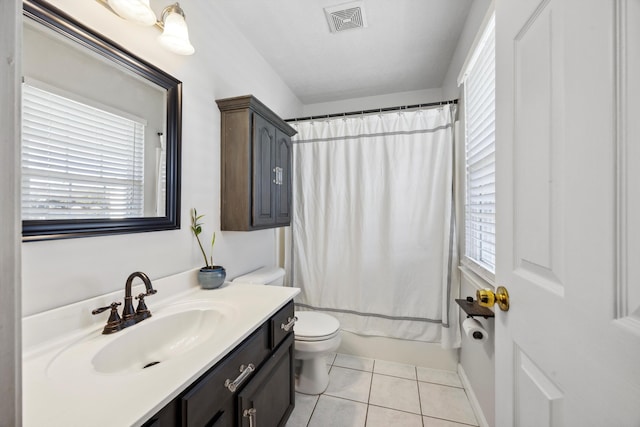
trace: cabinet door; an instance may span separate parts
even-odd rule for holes
[[[291,221],[291,203],[292,195],[291,180],[292,158],[292,149],[290,137],[276,129],[275,154],[275,166],[278,172],[275,187],[274,185],[275,199],[275,223],[278,225],[289,225]]]
[[[276,127],[257,114],[252,114],[253,118],[253,186],[252,196],[253,200],[252,207],[252,226],[256,227],[272,225],[275,220],[275,196],[272,190],[275,179],[275,170],[274,151]]]
[[[295,402],[293,361],[293,348],[294,336],[292,332],[258,373],[246,386],[238,396],[239,400],[238,411],[238,426],[247,427],[269,427],[284,426],[294,408]]]
[[[256,369],[260,369],[260,365],[270,352],[269,325],[264,323],[258,330],[211,370],[193,384],[187,392],[181,397],[183,426],[188,427],[234,427],[234,407],[237,397],[237,391],[231,391],[226,384],[227,380],[231,381],[238,380],[247,367],[252,364]],[[248,376],[245,381],[249,380],[252,376]],[[245,385],[241,382],[238,387]]]

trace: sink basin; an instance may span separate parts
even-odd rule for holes
[[[74,370],[92,372],[100,374],[127,374],[151,370],[163,363],[195,350],[202,344],[223,336],[232,328],[235,310],[230,306],[206,304],[191,302],[170,307],[137,324],[110,335],[92,335],[70,345],[59,353],[50,364],[47,370],[49,377],[62,377]]]
[[[171,315],[156,319],[151,318],[118,333],[123,335],[118,336],[99,351],[91,361],[95,371],[103,373],[121,373],[145,369],[191,350],[200,344],[209,339],[219,330],[221,321],[225,318],[221,311],[213,309],[182,311]]]

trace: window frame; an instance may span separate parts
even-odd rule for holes
[[[493,7],[490,7],[480,28],[458,79],[458,84],[463,86],[463,122],[464,126],[461,130],[463,144],[461,144],[462,152],[462,163],[464,188],[462,193],[463,209],[463,216],[462,225],[465,231],[461,235],[462,249],[461,266],[470,270],[492,285],[495,283],[495,258],[492,272],[481,260],[475,259],[468,254],[468,232],[467,228],[468,220],[468,201],[467,138],[468,123],[467,120],[467,79],[473,72],[474,67],[477,63],[482,50],[485,46],[487,38],[493,37],[495,42],[495,11]],[[494,205],[493,217],[494,223],[494,234],[496,225],[495,222],[496,213],[495,208],[495,191],[493,203]],[[495,154],[495,120],[494,123],[494,135],[493,148]],[[495,86],[494,89],[494,109],[493,113],[495,114]],[[494,179],[493,183],[495,186],[495,158],[494,161]],[[493,61],[495,69],[495,55]]]

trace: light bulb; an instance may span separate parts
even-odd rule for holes
[[[175,10],[170,10],[165,13],[163,11],[163,18],[164,28],[163,32],[158,38],[160,43],[172,52],[182,55],[192,55],[195,51],[189,40],[188,29],[183,15]]]
[[[118,15],[127,20],[141,25],[150,26],[156,24],[156,14],[150,9],[149,0],[108,0],[109,5]]]

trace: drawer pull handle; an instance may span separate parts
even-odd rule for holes
[[[257,410],[254,408],[250,408],[252,409],[247,409],[243,411],[243,416],[249,418],[249,427],[257,427]]]
[[[255,371],[255,366],[251,363],[248,365],[240,365],[240,375],[234,380],[227,379],[224,384],[225,388],[227,388],[232,393],[236,391],[238,387],[242,384],[251,373]]]
[[[287,332],[289,332],[294,325],[298,319],[298,318],[294,316],[293,318],[289,317],[287,320],[288,323],[286,324],[282,323],[281,325],[281,329]]]

